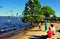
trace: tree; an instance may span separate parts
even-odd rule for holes
[[[54,21],[58,20],[56,18],[58,17],[55,15],[53,15],[52,20]]]
[[[50,17],[50,15],[54,15],[55,13],[53,9],[49,6],[43,6],[41,9],[44,16],[46,17]]]
[[[26,4],[25,10],[23,12],[23,21],[26,22],[31,22],[38,21],[42,21],[44,17],[43,16],[41,12],[41,6],[39,2],[37,1],[39,0],[28,0],[28,2]]]

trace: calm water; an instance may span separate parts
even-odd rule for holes
[[[8,22],[8,17],[6,16],[0,16],[0,34],[2,30],[3,32],[3,30],[6,31],[11,31],[16,29],[27,28],[31,25],[28,23],[26,23],[22,22],[22,18],[20,17],[21,18],[15,17],[11,17],[10,21],[11,19],[11,23]]]

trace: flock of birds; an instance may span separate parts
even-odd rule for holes
[[[3,14],[9,14],[9,12],[12,13],[11,16],[13,16],[13,14],[12,12],[15,12],[12,10],[19,9],[17,7],[21,6],[19,5],[21,4],[18,4],[12,8],[11,9],[10,11],[7,11]],[[0,10],[5,6],[0,5]],[[3,28],[2,30],[0,30],[2,32],[4,32]],[[18,15],[18,11],[17,14],[15,15]]]
[[[10,14],[11,12],[11,16],[15,15],[13,14],[16,9],[18,9],[19,6],[20,8],[20,3],[18,1],[18,5],[17,3],[14,7],[11,7],[13,8],[9,7],[10,8],[12,8],[10,10],[6,10],[4,14]],[[0,10],[4,7],[6,6],[0,5]],[[15,12],[18,13],[18,12],[19,11]]]

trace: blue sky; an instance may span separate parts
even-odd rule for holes
[[[27,0],[0,0],[0,16],[8,16],[12,14],[16,15],[17,12],[21,15],[25,7],[25,4],[29,1]],[[47,5],[54,9],[56,14],[56,15],[60,17],[60,7],[59,3],[60,5],[60,0],[39,0],[39,1],[41,4],[41,6],[46,6]]]

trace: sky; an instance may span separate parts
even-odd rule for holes
[[[25,4],[29,1],[27,0],[0,0],[0,16],[9,16],[13,14],[14,15],[16,15],[17,12],[19,15],[23,15],[22,14],[25,8]],[[42,7],[47,5],[51,7],[55,12],[58,17],[60,17],[60,7],[59,3],[60,5],[60,0],[38,0],[40,3]]]

